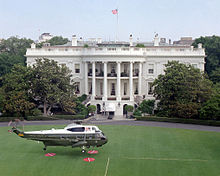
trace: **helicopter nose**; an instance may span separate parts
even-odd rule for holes
[[[106,136],[102,137],[101,140],[102,140],[104,144],[108,142],[108,140]]]

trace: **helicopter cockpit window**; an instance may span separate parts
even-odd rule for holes
[[[85,131],[85,127],[74,127],[76,128],[71,128],[67,129],[68,131],[75,132],[84,132]]]

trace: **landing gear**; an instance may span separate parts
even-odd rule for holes
[[[87,151],[83,149],[82,148],[81,152],[84,153]]]
[[[46,146],[42,149],[45,151],[47,150]]]
[[[83,146],[82,145],[82,149],[81,152],[84,153],[86,152],[85,148],[87,147]]]

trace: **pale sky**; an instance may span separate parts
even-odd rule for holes
[[[188,36],[195,38],[202,36],[220,35],[220,0],[34,0],[0,0],[0,38],[6,38],[17,35],[20,37],[30,38],[36,41],[41,33],[48,32],[54,35],[61,35],[70,39],[73,34],[84,38],[100,37],[106,40],[115,40],[117,19],[115,15],[112,14],[111,10],[118,8],[119,12],[118,38],[121,40],[128,41],[129,34],[133,34],[135,40],[138,38],[142,41],[150,41],[153,39],[155,32],[159,34],[159,37],[164,37],[168,39],[177,40],[181,37]]]

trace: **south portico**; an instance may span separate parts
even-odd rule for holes
[[[118,60],[113,61],[113,59],[109,60],[89,59],[84,60],[84,64],[85,74],[84,73],[85,81],[85,92],[87,95],[91,95],[90,104],[96,105],[98,114],[99,113],[109,112],[108,107],[112,107],[112,110],[116,116],[123,116],[125,111],[124,110],[124,105],[130,105],[134,106],[136,97],[143,97],[142,90],[142,69],[144,60],[143,58],[139,60],[135,59],[118,61]]]

